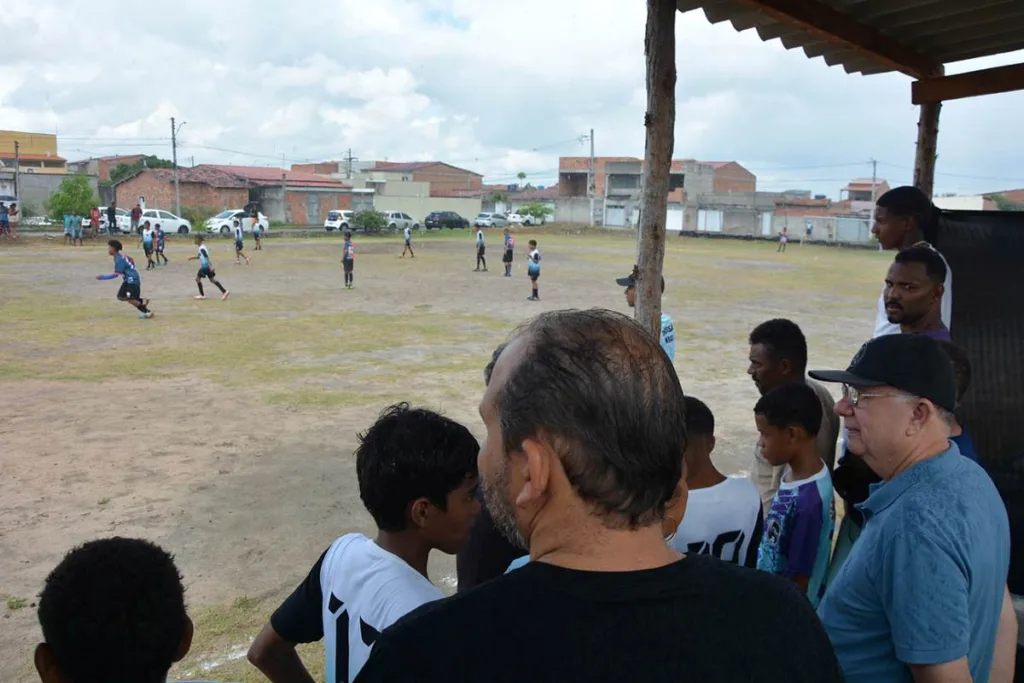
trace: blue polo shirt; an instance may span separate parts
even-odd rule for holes
[[[912,466],[892,480],[871,485],[869,498],[858,507],[865,513],[864,528],[817,609],[848,683],[911,682],[908,664],[942,664],[966,656],[974,681],[988,681],[1009,563],[1010,536],[1006,510],[990,478],[980,466],[961,455],[953,442],[947,451]]]

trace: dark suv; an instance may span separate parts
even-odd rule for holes
[[[432,212],[424,219],[424,225],[428,230],[433,229],[440,229],[446,227],[450,229],[459,228],[469,228],[469,221],[458,214],[450,211],[440,211],[438,212]]]

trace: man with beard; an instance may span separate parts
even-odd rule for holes
[[[900,325],[901,333],[919,333],[944,341],[950,341],[950,333],[942,319],[941,309],[947,268],[942,256],[932,248],[925,246],[915,246],[898,253],[886,276],[883,295],[888,322]]]
[[[807,600],[788,581],[704,556],[679,554],[664,542],[662,521],[684,495],[682,456],[686,446],[685,401],[675,370],[656,340],[633,320],[608,310],[546,312],[518,329],[499,358],[479,408],[487,433],[478,460],[487,505],[498,528],[530,550],[531,562],[474,590],[418,609],[380,636],[358,682],[435,682],[660,681],[829,682],[842,680],[834,654]]]
[[[818,455],[830,472],[834,466],[836,446],[839,430],[839,420],[834,411],[834,400],[826,388],[805,376],[808,356],[806,340],[799,326],[787,319],[773,319],[760,324],[750,333],[749,340],[750,347],[748,372],[762,397],[773,389],[792,383],[805,383],[814,390],[822,404],[822,422],[816,438]],[[763,507],[766,515],[779,488],[785,466],[773,467],[762,455],[759,445],[755,441],[750,477],[760,493]]]

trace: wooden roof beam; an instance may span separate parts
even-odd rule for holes
[[[927,78],[939,72],[941,64],[875,29],[834,8],[816,0],[740,0],[743,4],[785,23],[803,28],[832,42],[842,44],[889,69],[896,70],[918,79]]]
[[[1017,64],[986,69],[954,75],[922,79],[912,83],[912,101],[914,105],[932,103],[977,96],[1024,90],[1024,64]]]

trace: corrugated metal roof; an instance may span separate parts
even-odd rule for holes
[[[818,0],[824,4],[880,32],[937,63],[943,64],[1024,49],[1024,3],[1020,0]],[[754,28],[764,41],[779,39],[787,49],[801,48],[810,58],[821,57],[831,66],[840,65],[849,73],[875,74],[893,71],[889,66],[878,62],[843,44],[826,40],[812,31],[785,22],[759,10],[743,0],[677,0],[677,7],[683,12],[701,9],[712,24],[728,21],[739,31]]]

